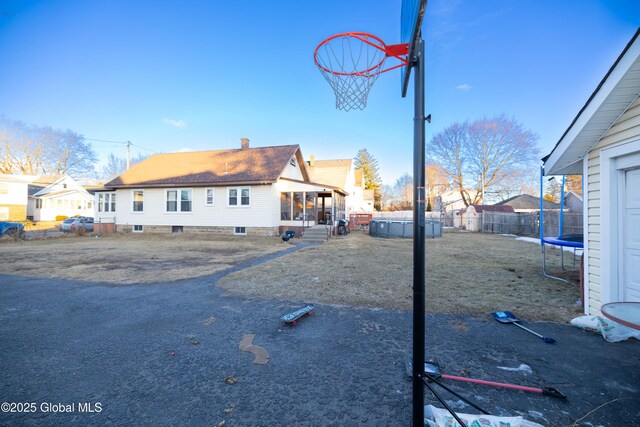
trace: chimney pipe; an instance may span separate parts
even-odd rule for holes
[[[309,158],[309,165],[312,167],[314,167],[315,159],[315,157],[312,153]]]
[[[245,137],[244,137],[242,138],[241,139],[241,149],[248,149],[249,147],[249,139]]]

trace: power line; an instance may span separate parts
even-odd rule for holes
[[[160,154],[160,153],[151,149],[135,144],[131,143],[131,145],[136,147],[139,148],[146,150],[155,154]]]
[[[120,141],[104,140],[100,139],[84,138],[84,140],[89,141],[105,142],[110,143],[116,143],[123,144],[125,145],[131,143],[128,141]]]
[[[130,141],[120,141],[108,140],[89,138],[83,138],[87,141],[94,141],[99,142],[114,143],[121,144],[129,146],[133,146],[150,152],[155,154],[159,154],[160,153],[156,151],[146,147],[141,146],[137,144],[135,144]]]

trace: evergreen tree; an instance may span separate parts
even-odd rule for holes
[[[381,197],[380,193],[381,181],[378,168],[379,168],[377,159],[370,154],[366,148],[361,148],[354,158],[354,168],[359,169],[363,171],[364,183],[365,189],[374,190],[374,208],[380,211]]]

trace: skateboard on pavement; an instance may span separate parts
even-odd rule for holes
[[[293,326],[297,324],[296,320],[305,315],[310,316],[312,315],[312,311],[315,307],[312,305],[307,305],[291,313],[285,315],[281,318],[284,322],[289,323]]]

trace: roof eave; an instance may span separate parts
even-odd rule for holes
[[[152,184],[142,183],[138,183],[118,185],[105,185],[105,190],[100,189],[95,191],[111,191],[116,189],[153,188],[177,188],[200,187],[219,187],[243,185],[270,185],[276,182],[276,180],[262,180],[258,181],[241,181],[219,182],[197,183],[178,183],[174,184],[170,183],[156,183]]]
[[[543,158],[545,175],[576,174],[582,174],[582,160],[585,156],[635,100],[637,96],[625,106],[618,107],[616,113],[610,116],[615,118],[607,120],[608,124],[603,132],[598,132],[588,136],[580,133],[600,114],[604,114],[600,109],[625,77],[627,73],[638,61],[640,54],[639,28],[615,62],[564,133],[552,151]]]

